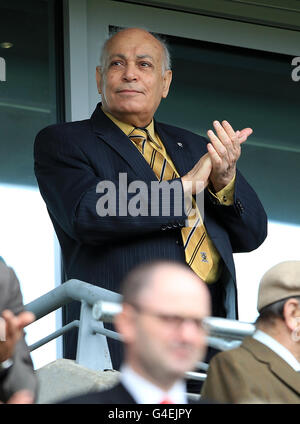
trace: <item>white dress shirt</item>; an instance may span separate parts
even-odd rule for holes
[[[122,365],[120,370],[121,374],[120,379],[123,385],[138,404],[157,404],[161,403],[163,399],[168,398],[173,404],[187,404],[186,387],[185,382],[182,380],[177,381],[171,388],[170,390],[166,392],[161,389],[138,374],[127,364]]]
[[[260,330],[256,330],[253,336],[253,338],[267,346],[279,356],[293,368],[296,372],[300,372],[300,364],[291,352],[271,336]]]

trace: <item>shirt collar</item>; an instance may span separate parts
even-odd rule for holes
[[[253,336],[253,338],[267,346],[279,356],[293,368],[296,372],[300,372],[300,364],[291,352],[285,347],[272,337],[264,332],[260,330],[256,330]]]
[[[167,398],[175,404],[187,404],[186,387],[184,380],[180,380],[176,381],[169,391],[165,392],[155,385],[144,378],[138,374],[128,365],[124,364],[120,369],[121,373],[121,377],[120,378],[122,383],[138,404],[158,404],[165,398]]]
[[[113,115],[108,112],[107,112],[102,109],[105,114],[128,136],[132,132],[135,127],[129,124],[123,122],[114,117]],[[156,138],[154,128],[154,120],[152,119],[150,123],[145,127],[150,135],[151,138],[155,140]]]

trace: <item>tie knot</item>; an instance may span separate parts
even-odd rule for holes
[[[159,403],[162,404],[173,404],[173,402],[167,397],[166,397]]]
[[[129,138],[137,144],[142,144],[146,139],[147,141],[147,131],[144,129],[139,128],[135,128],[129,135]]]

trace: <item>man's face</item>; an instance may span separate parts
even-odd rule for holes
[[[162,72],[163,66],[163,49],[159,42],[150,34],[144,30],[136,29],[128,29],[117,34],[108,42],[105,69],[98,68],[96,73],[98,89],[101,93],[103,109],[122,121],[137,126],[143,126],[148,124],[151,120],[162,98],[167,96],[171,79],[171,71]]]
[[[132,315],[129,331],[125,336],[125,342],[128,348],[128,357],[134,369],[155,382],[161,382],[172,383],[183,376],[185,372],[194,369],[196,362],[204,357],[206,350],[206,334],[202,326],[196,324],[209,314],[209,300],[208,295],[198,281],[185,281],[186,275],[173,275],[168,272],[166,276],[161,275],[161,279],[151,285],[151,289],[138,301],[138,308],[127,305],[128,313]]]

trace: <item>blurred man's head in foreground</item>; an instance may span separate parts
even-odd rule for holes
[[[187,267],[176,263],[164,262],[158,262],[140,266],[132,271],[123,282],[123,306],[122,311],[116,318],[116,327],[123,337],[125,345],[125,360],[134,370],[145,378],[164,389],[168,389],[177,380],[183,377],[185,372],[193,369],[197,361],[203,359],[206,351],[206,334],[201,321],[210,314],[210,299],[209,292],[205,284],[196,274]]]

